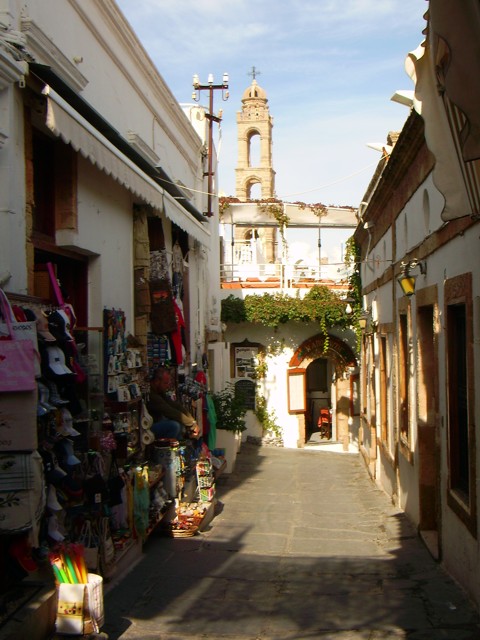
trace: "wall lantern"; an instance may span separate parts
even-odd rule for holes
[[[358,319],[358,324],[361,330],[365,331],[371,322],[371,315],[369,311],[363,311],[360,315]]]
[[[409,273],[418,266],[421,275],[426,275],[426,262],[420,262],[415,259],[408,262],[402,262],[400,266],[401,268],[401,273],[397,280],[401,288],[404,295],[409,297],[415,294],[415,288],[417,275]]]

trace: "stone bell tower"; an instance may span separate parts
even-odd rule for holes
[[[261,187],[261,199],[273,198],[275,191],[275,174],[272,164],[272,137],[273,119],[269,112],[268,101],[265,91],[257,83],[256,76],[259,72],[253,67],[251,74],[253,77],[251,85],[244,92],[242,98],[242,110],[237,113],[237,134],[238,158],[236,172],[236,197],[243,201],[250,199],[251,185],[259,183]],[[260,143],[260,157],[253,167],[252,144],[258,136]]]
[[[270,114],[266,92],[258,85],[256,77],[259,73],[253,66],[250,74],[253,80],[250,85],[244,92],[242,98],[242,110],[237,113],[237,141],[238,155],[236,172],[236,197],[244,203],[251,199],[252,186],[259,183],[261,187],[260,199],[264,200],[275,197],[275,172],[272,165],[272,138],[273,118]],[[274,262],[276,255],[276,228],[264,227],[250,230],[235,228],[235,239],[244,240],[257,236],[261,241],[266,262]],[[259,159],[253,157],[252,148],[253,144],[259,142]]]

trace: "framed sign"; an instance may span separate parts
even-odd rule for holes
[[[258,347],[250,346],[236,346],[234,354],[234,363],[235,371],[234,376],[237,378],[255,378],[255,367],[257,362],[258,352],[259,351]]]
[[[288,409],[289,413],[304,413],[306,410],[306,370],[297,368],[298,369],[291,369],[287,371],[287,383],[288,405]]]
[[[256,384],[252,380],[248,379],[244,379],[236,382],[235,385],[235,392],[243,399],[244,407],[248,410],[255,410]]]

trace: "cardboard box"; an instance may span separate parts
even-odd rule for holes
[[[32,391],[8,393],[0,393],[0,451],[32,451],[38,448],[37,427],[37,390]]]

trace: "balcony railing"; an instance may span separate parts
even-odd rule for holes
[[[339,277],[334,279],[329,277],[329,265],[324,265],[320,268],[316,265],[250,264],[235,264],[233,265],[222,265],[221,270],[221,288],[226,289],[242,289],[246,288],[259,289],[281,289],[310,288],[316,285],[323,285],[340,292],[349,290],[348,279]]]

